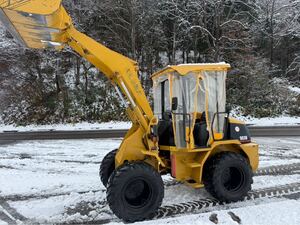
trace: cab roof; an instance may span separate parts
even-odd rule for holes
[[[167,73],[173,72],[177,72],[181,75],[184,76],[191,72],[197,72],[210,70],[218,71],[222,71],[226,70],[226,71],[231,68],[230,64],[224,63],[226,62],[223,62],[219,63],[209,63],[189,64],[184,64],[167,66],[167,67],[155,73],[151,76],[152,80],[153,78]]]

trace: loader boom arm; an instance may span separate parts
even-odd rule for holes
[[[70,47],[87,60],[109,78],[112,82],[123,94],[127,100],[128,104],[128,109],[132,111],[136,117],[133,122],[137,122],[146,130],[148,129],[149,123],[153,117],[153,113],[140,82],[138,78],[138,68],[136,62],[118,53],[111,50],[82,33],[78,31],[72,26],[66,31],[68,40],[67,43]]]
[[[136,154],[134,151],[154,150],[159,149],[157,143],[152,141],[151,135],[151,126],[156,124],[157,120],[154,116],[151,108],[138,77],[138,67],[136,62],[108,48],[82,33],[77,30],[73,25],[70,17],[62,5],[60,0],[0,0],[0,20],[3,24],[19,43],[26,47],[31,48],[42,49],[51,47],[59,51],[66,46],[69,46],[80,55],[92,64],[110,80],[126,105],[127,113],[132,121],[133,125],[120,146],[121,152],[132,151],[131,156],[127,159],[120,153],[116,158],[120,165],[125,160],[133,160],[138,155],[137,159],[142,159],[143,154]]]

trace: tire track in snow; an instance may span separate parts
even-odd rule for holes
[[[163,206],[159,208],[155,214],[148,218],[148,220],[164,219],[185,214],[196,214],[216,210],[218,206],[229,206],[225,209],[234,208],[238,208],[242,206],[235,206],[230,203],[224,203],[212,198],[208,198],[206,199],[202,199],[195,201]],[[293,183],[291,184],[283,185],[260,189],[254,190],[247,195],[243,201],[250,202],[256,199],[263,198],[287,197],[295,195],[300,193],[300,183]],[[72,224],[76,225],[83,224],[105,224],[113,222],[119,223],[123,221],[115,217],[110,219],[106,218],[105,219],[95,220],[88,220],[84,221],[80,218],[80,222],[75,220],[61,223],[56,223],[56,225],[67,225]],[[98,214],[104,211],[99,211]]]
[[[17,224],[17,221],[26,222],[30,221],[25,217],[19,213],[18,214],[17,210],[10,206],[4,199],[0,197],[0,219],[8,223],[9,224]]]
[[[16,219],[20,221],[28,221],[28,219],[22,215],[17,212],[14,208],[10,207],[6,201],[10,200],[11,201],[21,201],[33,199],[46,199],[52,197],[62,196],[67,195],[74,193],[74,192],[66,192],[62,193],[58,193],[39,195],[12,195],[0,197],[0,206],[1,206]],[[159,213],[163,213],[167,215],[171,212],[172,216],[174,212],[178,212],[177,214],[196,209],[197,207],[199,208],[217,205],[221,205],[217,200],[211,199],[204,200],[199,200],[202,201],[203,205],[195,204],[194,202],[190,203],[186,203],[176,204],[172,206],[166,206],[160,209]],[[256,176],[272,175],[287,174],[300,169],[300,163],[295,163],[295,164],[272,166],[259,169],[255,175]],[[3,211],[0,215],[0,219],[9,223],[10,224],[16,224],[12,220],[12,218],[8,217]],[[92,192],[94,193],[99,192],[105,192],[105,189],[101,189],[99,190],[94,190],[75,192],[76,193],[80,194],[84,194]],[[174,181],[168,181],[164,183],[166,187],[173,186],[182,182]],[[105,200],[101,202],[102,207],[108,203]],[[250,192],[250,195],[255,196],[255,192]],[[267,190],[266,188],[262,190]]]
[[[258,176],[277,175],[284,175],[293,173],[294,171],[298,172],[296,171],[300,170],[300,163],[295,163],[291,164],[288,164],[273,166],[266,167],[258,169],[256,173],[253,175]]]
[[[98,189],[96,190],[78,191],[74,191],[58,193],[46,194],[21,195],[15,194],[17,195],[12,195],[2,196],[2,200],[3,199],[7,201],[23,201],[33,199],[43,199],[53,197],[69,195],[73,193],[83,194],[100,192],[106,192],[106,189]],[[254,175],[255,176],[279,175],[287,175],[293,174],[293,172],[299,173],[298,172],[299,169],[300,171],[300,163],[295,163],[293,164],[289,164],[274,166],[265,167],[258,170]],[[169,181],[166,181],[164,185],[166,187],[174,186],[175,185],[183,183],[181,182],[173,180]]]
[[[101,189],[99,190],[78,191],[74,191],[58,193],[46,194],[41,194],[23,195],[17,195],[19,194],[3,196],[2,198],[7,201],[24,201],[33,199],[34,200],[43,199],[47,199],[53,197],[65,196],[70,195],[73,193],[83,194],[92,193],[102,192],[106,192],[106,190],[104,189]]]
[[[175,204],[167,206],[163,206],[152,216],[148,219],[159,219],[181,214],[198,212],[200,210],[207,209],[218,206],[225,205],[230,205],[230,203],[221,202],[217,200],[212,198],[202,199],[197,201]],[[293,194],[300,192],[300,183],[294,183],[290,184],[272,187],[254,190],[249,192],[249,193],[244,199],[244,201],[249,201],[254,200],[259,198],[270,197],[280,197]]]
[[[17,224],[15,220],[13,219],[3,211],[0,209],[0,222],[3,221],[9,224]]]

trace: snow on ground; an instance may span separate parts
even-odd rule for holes
[[[210,225],[215,224],[209,220],[214,217],[213,221],[214,221],[218,224],[235,225],[239,224],[238,222],[240,219],[240,224],[254,225],[300,225],[300,218],[298,213],[296,209],[300,209],[300,202],[293,200],[283,200],[276,202],[269,202],[266,204],[263,203],[258,205],[245,205],[244,207],[234,208],[229,210],[223,209],[216,211],[204,213],[193,215],[186,215],[184,216],[166,219],[160,219],[155,221],[155,225],[170,224],[177,224],[200,225]],[[146,221],[148,222],[136,223],[137,225],[141,224],[146,225],[152,225],[154,221]],[[232,219],[235,218],[236,222]],[[110,223],[113,224],[118,224],[116,223]]]
[[[112,121],[113,122],[101,123],[92,123],[84,122],[72,124],[62,124],[42,125],[34,125],[22,126],[8,125],[0,124],[0,132],[9,131],[37,131],[58,130],[94,130],[115,129],[128,129],[132,126],[130,122],[126,122]]]
[[[119,146],[121,139],[98,139],[96,140],[73,140],[33,141],[19,142],[7,145],[0,145],[0,224],[5,224],[1,219],[1,213],[4,199],[11,209],[34,222],[53,224],[58,223],[98,221],[114,224],[122,222],[114,216],[107,205],[105,189],[101,183],[98,176],[99,164],[106,153]],[[300,218],[298,214],[300,210],[300,199],[271,198],[273,199],[259,199],[252,201],[235,203],[228,206],[220,206],[205,212],[189,215],[183,215],[155,221],[156,224],[213,224],[210,219],[217,217],[218,224],[237,224],[232,218],[238,217],[242,224],[300,225]],[[300,163],[300,138],[254,138],[260,145],[260,167],[296,163]],[[172,186],[166,186],[163,205],[175,204],[210,197],[204,189],[193,189],[183,184]],[[263,188],[292,183],[300,182],[300,172],[295,174],[275,176],[258,176],[254,178],[253,189]],[[153,220],[136,224],[153,224]],[[170,180],[170,176],[164,176],[163,180]]]
[[[86,122],[71,124],[64,124],[42,125],[36,125],[22,126],[8,125],[0,124],[0,132],[11,131],[18,131],[22,132],[31,131],[38,131],[61,130],[94,130],[117,129],[129,129],[131,126],[131,122],[123,122],[111,121],[113,122],[101,123],[90,123]],[[300,125],[300,117],[293,117],[283,116],[272,118],[260,118],[246,117],[236,116],[236,118],[246,122],[246,124],[253,126],[291,126]]]
[[[243,121],[252,126],[291,126],[300,125],[300,117],[296,117],[280,116],[281,117],[267,118],[249,118]]]
[[[102,159],[107,152],[118,147],[122,139],[104,139],[102,140],[83,140],[85,141],[75,140],[39,141],[21,142],[7,146],[0,146],[0,180],[5,180],[9,178],[11,182],[1,184],[0,195],[23,194],[52,193],[66,191],[71,191],[94,190],[99,188],[98,168]]]

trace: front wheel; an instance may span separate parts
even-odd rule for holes
[[[237,153],[228,152],[217,155],[209,161],[204,171],[204,184],[207,191],[214,197],[221,201],[228,202],[233,202],[241,200],[246,196],[249,190],[251,190],[251,185],[253,182],[253,174],[248,161],[245,157]]]
[[[164,195],[164,188],[162,179],[159,173],[150,165],[144,162],[133,162],[129,163],[126,163],[115,170],[109,180],[107,188],[107,200],[110,207],[114,214],[121,219],[127,222],[132,222],[144,220],[153,214],[161,205]]]
[[[115,149],[115,150],[110,151],[103,159],[100,166],[99,173],[100,178],[104,186],[106,187],[109,179],[115,168],[115,157],[118,150],[119,149]]]

